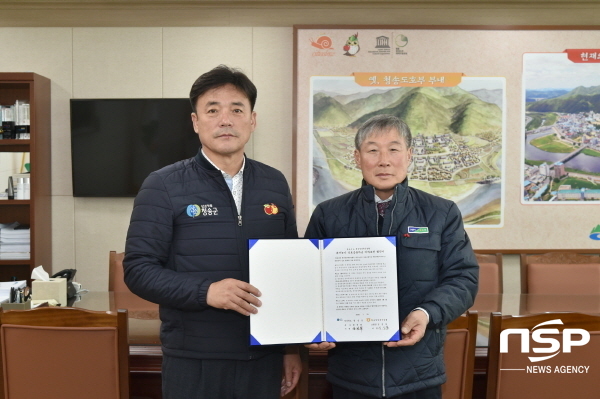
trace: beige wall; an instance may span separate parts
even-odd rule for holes
[[[78,268],[76,279],[90,290],[106,290],[108,285],[108,254],[110,250],[123,251],[133,199],[73,198],[71,181],[69,108],[69,98],[186,97],[193,80],[201,73],[221,63],[242,68],[253,80],[259,89],[257,108],[258,126],[247,151],[250,156],[280,169],[291,183],[292,171],[292,122],[293,24],[386,24],[491,25],[545,24],[582,25],[594,23],[599,6],[578,0],[570,2],[496,2],[492,1],[402,2],[382,1],[373,6],[369,2],[349,1],[343,7],[327,1],[317,8],[314,2],[245,2],[244,9],[186,6],[176,8],[160,5],[142,8],[114,6],[95,7],[90,1],[72,8],[54,3],[27,1],[0,6],[0,55],[0,72],[33,71],[52,80],[52,145],[53,269]],[[518,270],[516,257],[512,255],[505,260],[505,289],[510,292],[518,292]]]
[[[291,130],[292,28],[227,27],[165,28],[0,28],[0,52],[12,56],[1,64],[1,71],[34,71],[52,80],[52,163],[53,239],[53,269],[78,268],[76,280],[91,290],[106,290],[108,282],[107,270],[109,250],[123,251],[133,199],[77,198],[72,197],[70,147],[69,98],[128,98],[187,97],[192,83],[203,72],[221,63],[242,68],[260,88],[257,104],[258,126],[247,149],[249,155],[281,170],[291,182],[291,161],[292,135]]]

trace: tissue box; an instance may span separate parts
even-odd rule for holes
[[[50,281],[34,280],[32,283],[32,300],[47,300],[54,299],[59,303],[61,307],[67,307],[67,280],[64,278],[50,278]]]

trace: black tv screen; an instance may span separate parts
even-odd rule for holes
[[[131,197],[136,195],[143,181],[151,172],[178,161],[195,156],[200,146],[198,135],[194,132],[191,120],[191,106],[188,99],[71,99],[71,136],[73,191],[74,197]]]

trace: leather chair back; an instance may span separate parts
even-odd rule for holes
[[[555,312],[534,315],[518,316],[502,316],[498,313],[492,313],[488,354],[489,362],[488,366],[487,399],[529,399],[533,398],[556,399],[572,398],[585,399],[598,398],[600,390],[600,368],[597,361],[600,356],[600,316],[595,316],[577,313],[565,313]],[[559,334],[543,333],[543,338],[555,338],[561,347],[551,353],[537,353],[532,349],[549,348],[549,343],[538,343],[529,338],[529,353],[522,353],[521,334],[511,334],[507,335],[508,353],[500,353],[500,333],[508,328],[532,330],[539,324],[560,319],[561,324],[554,323],[537,328],[557,329]],[[590,342],[583,346],[573,346],[568,353],[564,350],[562,330],[566,328],[587,330],[590,334]],[[540,357],[551,356],[548,360],[532,361],[530,357]],[[576,341],[582,339],[580,335],[573,335],[572,339]],[[567,372],[575,369],[578,373]]]
[[[124,281],[124,275],[123,264],[124,254],[123,252],[119,253],[115,251],[110,251],[109,260],[109,291],[120,292],[126,292],[130,291],[126,285]]]
[[[123,310],[116,312],[97,312],[80,309],[47,307],[21,311],[8,311],[0,313],[0,349],[2,353],[3,399],[33,398],[56,399],[121,399],[129,397],[129,374],[128,359],[129,355],[127,311]]]
[[[531,263],[527,265],[528,283],[527,290],[529,294],[553,294],[576,295],[600,295],[600,263],[569,264],[569,263],[546,264],[542,263]]]
[[[442,385],[442,395],[443,399],[471,399],[473,386],[473,378],[475,351],[477,328],[477,312],[469,311],[448,325],[447,329],[446,340],[444,346],[444,355],[447,379],[446,383]]]
[[[479,286],[478,293],[487,294],[503,294],[502,254],[484,254],[476,252],[476,257],[480,268],[479,277]]]
[[[527,294],[600,295],[600,256],[596,255],[557,251],[543,254],[521,254],[520,260],[521,274],[521,293]]]

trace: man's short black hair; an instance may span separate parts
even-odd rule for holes
[[[196,105],[197,99],[211,89],[215,89],[223,86],[227,84],[231,84],[244,93],[250,102],[252,112],[253,111],[257,96],[257,90],[255,86],[251,81],[241,70],[229,67],[225,65],[220,65],[201,75],[194,83],[190,92],[190,101],[194,112],[196,112]]]

